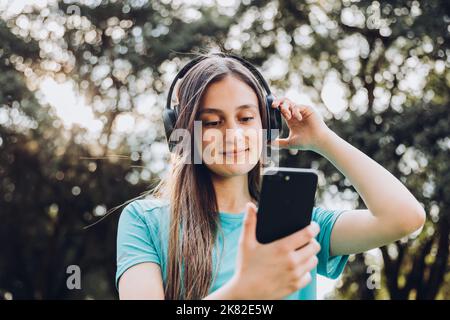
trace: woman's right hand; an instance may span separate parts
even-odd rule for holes
[[[280,299],[306,286],[311,280],[310,271],[319,263],[316,255],[320,250],[320,246],[314,237],[319,233],[319,227],[317,223],[313,222],[305,228],[285,237],[267,244],[260,244],[256,238],[256,206],[249,201],[246,208],[246,215],[239,243],[239,249],[237,257],[235,273],[230,281],[234,292],[237,299]]]

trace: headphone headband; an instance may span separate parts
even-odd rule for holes
[[[269,87],[267,83],[261,74],[251,63],[244,59],[236,55],[231,54],[227,53],[211,53],[215,55],[222,57],[228,57],[237,60],[251,71],[253,75],[257,77],[257,79],[264,89],[268,96],[272,94]],[[173,93],[174,88],[178,80],[184,77],[189,70],[198,63],[209,57],[202,56],[195,58],[189,62],[178,72],[173,81],[170,87],[167,99],[166,105],[166,109],[171,109],[171,101]]]

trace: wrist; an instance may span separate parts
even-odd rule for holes
[[[241,300],[245,299],[245,291],[242,287],[241,283],[242,283],[239,279],[239,277],[235,275],[224,285],[227,287],[227,291],[229,294],[231,298],[229,299],[237,300]]]
[[[311,149],[313,151],[322,155],[324,155],[329,148],[330,143],[335,137],[336,139],[336,134],[330,129],[327,127],[318,134],[316,140],[315,138],[315,143]]]

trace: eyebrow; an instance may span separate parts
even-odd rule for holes
[[[224,113],[223,110],[215,108],[213,108],[207,107],[209,108],[205,108],[199,111],[199,114],[208,113],[217,113],[222,114]],[[237,107],[236,110],[247,109],[258,109],[256,105],[252,104],[244,104]]]

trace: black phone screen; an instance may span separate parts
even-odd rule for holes
[[[317,185],[317,174],[315,170],[311,169],[285,168],[282,167],[278,168],[270,168],[271,171],[262,175],[262,182],[260,198],[257,215],[256,238],[261,243],[268,243],[291,234],[309,225],[311,221]]]

